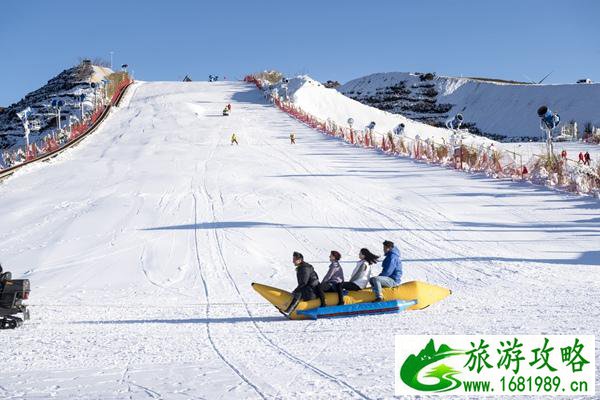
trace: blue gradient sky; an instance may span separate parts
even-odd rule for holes
[[[540,79],[550,71],[554,71],[546,83],[564,83],[587,77],[600,82],[600,1],[539,1],[535,0],[507,1],[311,1],[294,2],[278,1],[217,1],[209,2],[172,0],[159,2],[122,0],[86,1],[2,0],[0,4],[0,106],[15,102],[28,92],[39,87],[60,71],[76,63],[80,57],[101,57],[109,60],[109,51],[114,51],[114,65],[128,63],[139,80],[179,80],[189,73],[194,80],[206,80],[209,73],[235,78],[242,78],[246,73],[268,68],[278,69],[288,74],[307,73],[320,80],[334,79],[343,82],[369,73],[395,71],[434,71],[441,75],[464,76],[483,76],[517,80]]]

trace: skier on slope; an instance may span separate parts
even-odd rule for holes
[[[293,252],[293,264],[295,265],[298,285],[292,292],[292,300],[288,307],[282,313],[287,316],[295,310],[301,300],[308,301],[319,297],[322,307],[326,306],[324,294],[321,289],[318,276],[313,267],[313,266],[305,262],[302,254],[298,252]]]
[[[231,144],[232,146],[235,142],[236,145],[240,145],[239,144],[237,140],[237,137],[235,133],[233,133],[231,137]]]
[[[228,107],[226,106],[223,110],[222,114],[224,115],[222,116],[229,116],[229,111],[230,111]]]
[[[290,135],[290,140],[291,144],[295,144],[296,142],[295,132],[294,134],[293,131]]]

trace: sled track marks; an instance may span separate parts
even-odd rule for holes
[[[205,312],[206,316],[206,326],[207,336],[212,349],[223,362],[237,375],[258,394],[261,398],[266,400],[267,396],[252,382],[233,364],[224,356],[217,346],[212,336],[210,321],[210,300],[208,286],[202,268],[200,258],[200,253],[198,245],[198,231],[197,226],[198,222],[197,203],[197,198],[196,193],[192,192],[194,203],[194,224],[195,252],[198,270],[202,282],[206,300]]]
[[[260,327],[250,309],[246,300],[242,294],[226,263],[223,251],[222,242],[216,229],[211,230],[216,247],[218,260],[228,280],[242,302],[247,314],[251,319],[253,326],[261,339],[270,347],[278,353],[291,361],[300,365],[321,377],[326,379],[340,386],[345,388],[360,398],[370,400],[370,398],[360,391],[343,380],[333,375],[294,355],[273,341]],[[211,196],[206,185],[206,180],[204,180],[203,191],[209,203],[213,222],[217,222],[216,218],[215,203],[213,196]],[[219,190],[219,197],[223,205],[223,199],[222,194]],[[280,390],[275,396],[279,396]]]

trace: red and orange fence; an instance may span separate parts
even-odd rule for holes
[[[11,174],[20,167],[38,161],[47,159],[54,156],[77,143],[90,133],[94,131],[106,116],[110,108],[118,105],[123,96],[125,91],[133,82],[129,77],[121,81],[117,86],[108,104],[96,107],[94,111],[81,121],[76,123],[71,124],[64,129],[53,135],[47,135],[39,141],[35,142],[11,152],[4,151],[2,155],[2,164],[0,170],[0,179]]]
[[[598,193],[600,189],[600,177],[598,171],[591,167],[585,169],[580,165],[554,157],[535,156],[524,162],[522,154],[494,147],[494,145],[474,147],[463,143],[460,134],[454,135],[453,140],[440,143],[430,138],[421,140],[418,135],[413,138],[404,135],[384,134],[367,129],[359,130],[341,126],[330,120],[324,121],[306,112],[291,102],[283,100],[277,96],[269,95],[270,99],[277,107],[302,123],[327,135],[337,137],[348,143],[365,148],[377,149],[387,154],[404,156],[430,163],[447,166],[455,169],[481,173],[497,178],[529,181],[534,183],[559,187],[565,190],[582,193]],[[263,84],[251,75],[245,77],[244,81],[254,84],[263,91]]]

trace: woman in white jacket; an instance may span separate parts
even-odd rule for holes
[[[378,263],[379,256],[375,255],[365,248],[362,248],[359,253],[359,259],[349,281],[340,283],[338,286],[338,290],[339,304],[343,304],[343,290],[354,291],[365,289],[371,276],[371,271],[372,265]]]

